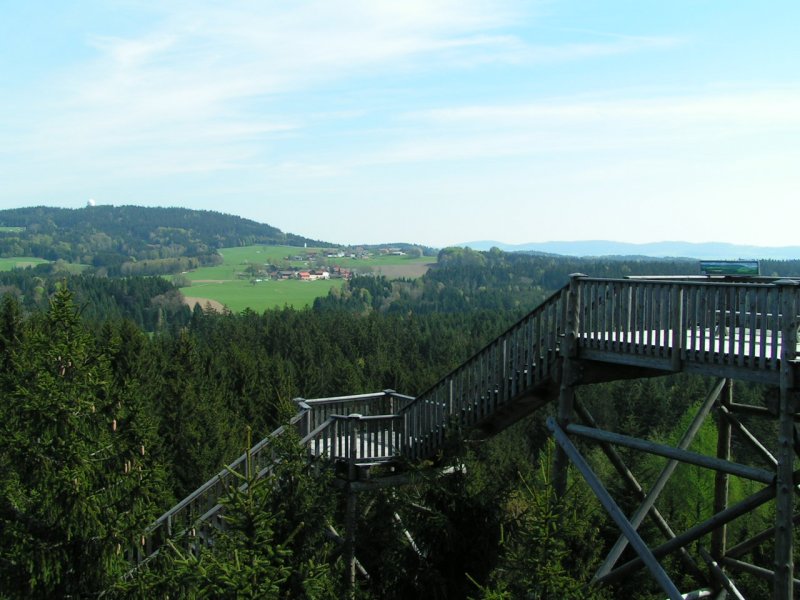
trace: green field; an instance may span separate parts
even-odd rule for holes
[[[283,267],[312,267],[316,264],[308,260],[294,260],[290,257],[323,250],[316,248],[303,248],[283,246],[254,246],[220,249],[224,261],[222,265],[197,269],[183,274],[193,284],[180,290],[188,298],[207,299],[219,302],[236,312],[249,308],[258,312],[275,307],[289,306],[300,307],[313,304],[315,298],[326,295],[332,287],[342,285],[342,280],[331,280],[307,281],[291,280],[277,281],[265,280],[254,283],[244,273],[247,266],[271,264]],[[358,272],[381,273],[391,278],[404,277],[413,278],[421,276],[436,261],[436,257],[377,256],[362,259],[344,258],[319,259],[323,264],[335,265]]]
[[[0,271],[8,271],[17,268],[22,268],[31,267],[40,264],[50,262],[43,259],[32,257],[14,257],[12,258],[0,258]]]
[[[50,264],[52,261],[34,257],[13,257],[11,258],[0,258],[0,271],[8,271],[17,268],[22,268],[33,267],[40,264]],[[73,263],[68,263],[61,261],[56,261],[56,265],[58,269],[74,274],[78,274],[89,268],[89,265]]]
[[[26,227],[16,227],[0,226],[0,233],[17,233],[25,231]]]
[[[221,283],[194,283],[191,287],[181,288],[181,292],[188,298],[216,300],[235,313],[249,308],[257,312],[276,307],[290,306],[298,308],[312,304],[317,297],[326,296],[331,287],[342,285],[343,280],[323,281],[301,281],[297,280],[265,281],[253,284],[245,280],[238,280]],[[203,301],[199,300],[202,307]]]

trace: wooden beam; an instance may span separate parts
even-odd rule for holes
[[[758,492],[704,521],[697,524],[674,538],[652,550],[653,555],[657,558],[665,556],[701,538],[722,525],[730,522],[748,513],[776,497],[774,486],[770,485]],[[644,566],[643,560],[637,558],[622,565],[599,580],[598,583],[606,583],[628,575],[632,572]]]
[[[678,459],[671,459],[664,467],[642,503],[630,519],[631,525],[637,529],[663,490],[678,464]],[[727,380],[720,380],[714,387],[698,411],[689,427],[678,444],[678,449],[685,450],[691,444],[721,392]],[[612,548],[603,564],[596,573],[595,578],[601,577],[610,571],[616,563],[627,545],[625,538],[620,537]]]
[[[697,453],[679,449],[661,444],[615,433],[586,427],[578,425],[569,425],[566,430],[569,433],[590,439],[616,444],[687,463],[724,472],[763,483],[772,483],[775,476],[772,472],[742,464],[717,459]]]

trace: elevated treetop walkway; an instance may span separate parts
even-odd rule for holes
[[[463,364],[415,398],[389,390],[374,394],[298,401],[299,413],[284,427],[296,430],[310,458],[340,463],[350,492],[368,486],[365,467],[381,464],[405,464],[434,459],[444,450],[447,439],[478,429],[489,436],[550,403],[558,413],[548,423],[560,447],[555,463],[556,485],[563,485],[568,458],[581,470],[646,565],[670,597],[681,597],[655,557],[681,550],[710,531],[716,539],[709,558],[710,588],[736,590],[719,565],[743,569],[773,581],[775,598],[792,598],[795,582],[793,578],[794,458],[800,281],[792,279],[746,278],[664,278],[602,279],[577,275],[565,286]],[[645,495],[609,444],[622,444],[700,465],[699,459],[682,448],[670,450],[641,440],[634,440],[572,423],[576,414],[591,425],[591,415],[574,400],[574,388],[579,385],[688,371],[721,379],[702,416],[715,402],[726,419],[720,421],[720,437],[727,435],[727,447],[721,442],[717,457],[702,464],[720,472],[715,498],[718,514],[683,537],[663,528],[671,546],[650,551],[635,531],[644,513],[657,514],[651,500],[641,516],[627,521],[572,445],[569,435],[598,440],[634,494]],[[135,553],[140,561],[154,554],[167,537],[188,532],[199,538],[211,535],[222,511],[218,501],[232,480],[229,470],[242,472],[250,465],[264,475],[274,463],[274,441],[287,429],[281,428],[251,449],[252,462],[244,456],[163,515],[143,537]],[[777,527],[760,538],[775,540],[776,556],[772,570],[741,562],[742,548],[726,554],[725,523],[774,498],[777,506]],[[779,400],[772,406],[743,406],[734,403],[724,382],[735,379],[763,383],[780,389]],[[730,467],[730,428],[736,429],[768,456],[769,470]],[[736,420],[736,411],[778,419],[780,432],[775,457]],[[727,476],[732,473],[766,483],[763,492],[744,507],[727,507]],[[609,560],[597,579],[606,580],[621,575],[611,570],[616,557]]]

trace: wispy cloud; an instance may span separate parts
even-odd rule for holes
[[[523,9],[515,2],[405,0],[399,3],[386,0],[333,2],[319,0],[284,4],[235,1],[224,3],[141,3],[156,15],[153,26],[143,32],[115,37],[98,33],[85,41],[96,51],[93,59],[73,66],[51,84],[51,96],[32,106],[20,118],[29,120],[23,132],[8,140],[17,150],[58,159],[68,155],[109,162],[111,153],[120,152],[120,171],[125,170],[126,152],[151,149],[173,158],[162,163],[161,170],[172,168],[179,172],[195,168],[184,161],[204,146],[209,157],[201,163],[213,169],[215,155],[220,169],[256,160],[259,141],[268,148],[292,131],[301,131],[310,126],[310,116],[292,106],[293,94],[331,88],[354,78],[379,78],[392,71],[404,72],[467,67],[492,62],[525,63],[557,62],[630,52],[671,43],[667,39],[614,37],[590,43],[539,45],[501,30],[519,17]],[[441,111],[437,119],[448,118]]]
[[[800,97],[800,88],[785,87],[766,90],[735,90],[702,92],[681,95],[667,92],[645,96],[634,91],[618,99],[594,99],[587,97],[560,98],[524,104],[465,106],[411,112],[405,117],[432,123],[451,125],[468,123],[487,126],[506,125],[522,126],[532,123],[552,123],[555,119],[561,124],[572,122],[601,121],[641,121],[658,125],[658,120],[693,122],[722,122],[739,127],[779,125],[795,126],[800,124],[800,113],[797,108]]]
[[[645,97],[635,94],[631,97],[623,92],[616,99],[583,97],[561,98],[524,104],[465,106],[411,112],[402,117],[403,126],[393,145],[380,154],[363,157],[366,164],[402,162],[477,159],[629,149],[638,150],[656,149],[664,152],[693,145],[700,148],[728,140],[778,131],[786,133],[800,131],[800,88],[785,87],[767,90],[733,90],[683,95],[664,94]]]

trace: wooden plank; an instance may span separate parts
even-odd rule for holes
[[[581,312],[582,316],[581,325],[581,330],[583,334],[579,342],[593,348],[594,338],[594,306],[595,302],[594,295],[597,286],[592,282],[581,282],[579,285],[581,289]]]
[[[531,366],[532,364],[531,372],[529,378],[529,385],[533,385],[538,381],[540,371],[542,367],[541,359],[543,350],[542,331],[542,317],[543,311],[538,311],[533,318],[533,333],[534,345],[532,349]]]
[[[663,326],[661,322],[657,320],[659,306],[658,301],[658,285],[648,285],[647,296],[648,296],[647,327],[645,333],[645,343],[646,353],[651,356],[656,356],[657,335],[656,331]]]
[[[648,342],[647,331],[649,320],[649,315],[651,308],[651,301],[650,294],[651,286],[648,284],[638,285],[640,299],[637,308],[639,315],[638,322],[633,327],[633,331],[629,330],[628,335],[632,335],[636,354],[644,356],[647,354],[647,344]]]
[[[702,288],[697,288],[697,295],[698,309],[699,319],[698,323],[699,329],[698,346],[698,362],[705,364],[708,363],[708,350],[707,346],[708,338],[708,333],[710,325],[709,320],[709,296],[708,291]]]
[[[548,306],[542,317],[541,329],[543,342],[542,346],[543,350],[542,357],[542,367],[544,374],[549,373],[550,367],[550,360],[551,350],[554,346],[551,340],[552,333],[555,329],[555,325],[552,321],[552,307]]]
[[[641,289],[637,287],[622,286],[620,292],[620,299],[619,332],[622,344],[621,349],[628,352],[633,352],[633,340],[630,334],[635,328],[635,323],[633,314],[635,301],[634,294],[635,289]]]
[[[535,341],[535,332],[534,327],[535,319],[529,317],[526,321],[526,349],[525,372],[525,376],[524,385],[526,389],[530,387],[532,383],[533,373],[535,366],[536,344]]]
[[[670,352],[673,370],[679,370],[682,362],[686,360],[686,347],[687,333],[690,329],[685,325],[688,321],[688,310],[685,304],[686,294],[682,286],[678,285],[673,288],[670,293],[670,314],[671,348]]]
[[[694,343],[693,348],[693,360],[697,361],[701,345],[701,334],[702,310],[700,296],[701,288],[693,286],[689,288],[692,300],[693,322],[693,333],[692,338]]]
[[[653,312],[653,292],[654,286],[651,284],[646,284],[643,289],[643,315],[642,319],[643,325],[642,329],[638,332],[640,339],[641,354],[645,356],[650,355],[651,335],[651,327],[653,320],[652,316]]]
[[[729,338],[731,315],[729,296],[730,291],[728,288],[716,289],[718,324],[718,341],[715,359],[721,364],[728,364],[726,359],[729,352],[727,347]]]
[[[602,324],[601,328],[602,336],[602,344],[600,345],[600,349],[605,350],[609,350],[611,346],[611,333],[612,329],[610,313],[613,302],[610,292],[609,287],[607,283],[603,283],[601,288],[603,297],[603,301],[600,314]]]
[[[623,309],[620,316],[620,320],[621,330],[623,334],[623,339],[628,341],[628,351],[631,351],[631,342],[630,335],[634,326],[632,312],[634,308],[633,304],[634,302],[633,294],[635,288],[629,284],[623,287],[622,299],[623,305]]]
[[[599,348],[602,340],[602,329],[601,322],[603,307],[603,299],[601,287],[596,281],[591,285],[592,293],[592,305],[590,325],[593,333],[593,338],[594,342],[592,347]]]
[[[714,288],[714,305],[716,326],[715,331],[713,359],[717,364],[726,364],[724,360],[726,335],[728,322],[727,304],[727,290],[718,288]]]
[[[778,315],[780,314],[780,306],[778,289],[771,289],[769,295],[769,307],[771,336],[770,339],[770,369],[778,370],[779,358],[778,337],[777,333],[780,326]]]
[[[658,322],[664,324],[664,327],[658,329],[658,337],[657,344],[659,348],[658,356],[662,357],[666,357],[670,356],[670,342],[671,344],[670,332],[672,327],[671,318],[671,310],[672,288],[678,286],[668,285],[661,285],[659,293],[659,305]],[[679,346],[677,351],[680,351]]]
[[[617,308],[617,300],[613,283],[606,286],[607,295],[606,319],[608,344],[607,342],[606,350],[611,351],[616,351],[616,339],[616,323],[615,316]]]
[[[758,343],[756,344],[755,335],[750,342],[750,356],[758,356],[753,362],[753,368],[762,369],[766,367],[767,329],[767,321],[769,310],[767,303],[767,289],[761,288],[756,293],[756,307],[760,316],[756,321],[756,325],[753,329],[753,333],[758,333]]]
[[[736,345],[737,363],[739,367],[744,367],[746,361],[745,358],[746,342],[750,315],[749,310],[748,296],[749,290],[745,288],[738,288],[736,292],[738,327],[738,335],[736,339]]]
[[[622,322],[622,298],[621,289],[619,284],[613,284],[612,289],[613,298],[614,302],[613,307],[612,320],[614,332],[612,349],[616,352],[619,352],[623,350],[621,337],[622,329],[621,320]]]
[[[728,289],[728,311],[727,346],[726,359],[729,364],[735,364],[737,352],[736,341],[736,337],[738,326],[739,307],[737,301],[737,289],[735,286]]]

